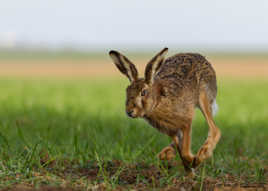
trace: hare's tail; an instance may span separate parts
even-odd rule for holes
[[[214,99],[212,105],[212,113],[214,117],[217,113],[218,111],[218,106],[216,102],[216,99]]]

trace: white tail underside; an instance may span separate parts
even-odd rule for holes
[[[215,98],[212,104],[212,115],[215,116],[217,114],[218,110],[218,106],[216,102],[216,100]]]

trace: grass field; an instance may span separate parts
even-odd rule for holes
[[[216,123],[222,131],[222,138],[217,147],[212,158],[198,168],[195,178],[188,177],[185,173],[179,158],[170,162],[159,161],[156,156],[159,151],[170,143],[170,139],[151,127],[141,119],[130,119],[125,114],[125,88],[128,83],[118,72],[118,77],[76,79],[42,78],[0,77],[0,189],[7,190],[26,190],[32,188],[39,188],[55,190],[66,187],[72,190],[123,190],[128,189],[151,190],[172,190],[180,188],[187,190],[213,190],[214,186],[218,189],[247,188],[264,190],[268,188],[267,184],[268,178],[268,104],[267,100],[268,90],[268,79],[258,79],[244,78],[230,80],[221,75],[218,81],[219,90],[217,100],[219,107],[219,112],[215,119]],[[201,113],[197,111],[193,126],[193,151],[196,152],[207,137],[208,127]]]
[[[268,82],[262,81],[219,81],[219,89],[218,102],[220,109],[215,121],[222,131],[222,138],[215,152],[214,157],[198,169],[197,177],[193,180],[185,180],[184,172],[180,162],[168,163],[158,161],[156,154],[171,141],[168,137],[159,133],[148,125],[142,120],[136,120],[127,118],[124,111],[124,89],[128,82],[122,79],[78,81],[44,80],[11,80],[1,79],[0,84],[0,147],[0,188],[16,185],[33,186],[52,185],[67,186],[79,188],[90,188],[104,182],[106,187],[115,189],[119,186],[126,188],[137,187],[159,187],[176,186],[186,183],[196,187],[208,187],[215,184],[229,186],[235,185],[261,187],[267,182],[268,150],[268,124],[267,120],[268,112],[267,108]],[[207,125],[198,111],[193,126],[193,152],[197,150],[206,137],[207,133]]]

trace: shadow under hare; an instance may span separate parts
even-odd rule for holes
[[[187,53],[180,53],[165,59],[169,48],[165,48],[150,60],[145,69],[144,78],[139,78],[137,70],[135,66],[127,57],[116,51],[112,50],[109,54],[117,68],[130,80],[130,84],[127,88],[126,112],[128,116],[133,118],[140,117],[144,118],[150,124],[161,132],[171,137],[173,141],[170,145],[164,148],[157,156],[162,160],[169,160],[174,158],[177,150],[183,163],[185,170],[189,171],[197,166],[212,155],[213,151],[221,136],[221,134],[213,119],[213,115],[217,108],[216,99],[217,92],[216,75],[214,70],[209,62],[201,54]],[[201,147],[196,155],[193,155],[191,151],[191,126],[196,106],[201,110],[209,126],[209,131],[207,139]]]

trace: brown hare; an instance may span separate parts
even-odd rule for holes
[[[113,50],[108,53],[117,67],[130,81],[131,83],[127,88],[126,112],[128,116],[133,118],[140,117],[144,118],[150,124],[161,132],[171,137],[173,141],[170,145],[164,148],[157,156],[162,160],[171,160],[175,155],[177,150],[182,160],[185,170],[188,171],[198,166],[203,161],[211,156],[215,147],[221,136],[220,131],[214,122],[213,117],[217,105],[216,102],[217,88],[215,72],[211,65],[204,57],[199,54],[187,53],[180,53],[166,59],[164,58],[168,51],[166,47],[150,60],[145,69],[145,74],[144,78],[139,78],[137,69],[131,61],[123,55]],[[206,140],[195,156],[191,153],[191,126],[194,114],[195,107],[198,107],[202,112],[209,126],[209,132]]]

